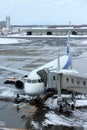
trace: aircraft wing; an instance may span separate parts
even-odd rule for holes
[[[51,60],[53,61],[46,63],[48,64],[42,65],[42,66],[38,68],[33,70],[33,71],[38,72],[38,71],[46,68],[51,69],[58,69],[58,58],[54,59],[56,60]],[[70,55],[64,55],[59,58],[60,62],[60,69],[66,69],[70,66],[71,60],[70,59]],[[14,72],[25,75],[29,75],[30,72],[28,71],[21,70],[19,69],[11,68],[3,66],[0,66],[1,69],[6,70],[13,72]]]
[[[68,67],[69,67],[71,63],[71,59],[70,55],[64,55],[60,57],[59,60],[60,68],[59,69],[68,69]],[[58,69],[58,59],[57,57],[55,60],[51,60],[53,61],[46,63],[48,64],[43,65],[40,67],[34,70],[34,71],[38,72],[38,71],[46,68],[51,69]]]
[[[54,60],[53,60],[50,62],[34,70],[35,72],[39,72],[38,71],[46,68],[51,69],[58,69],[58,63],[59,63],[59,68],[60,66],[59,70],[60,69],[68,69],[71,64],[70,50],[70,31],[68,34],[67,46],[66,50],[66,54],[60,57],[59,58],[59,62],[58,62],[58,58],[57,58]],[[25,75],[29,75],[29,73],[30,72],[21,70],[13,68],[12,68],[1,66],[0,67],[2,69],[7,70],[13,72],[19,73]]]
[[[6,70],[13,72],[14,72],[25,75],[29,75],[29,72],[27,71],[22,70],[13,68],[6,67],[4,66],[0,66],[1,69]]]

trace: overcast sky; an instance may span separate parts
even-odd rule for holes
[[[49,25],[58,24],[69,24],[70,21],[72,25],[73,24],[87,24],[87,0],[0,0],[0,21],[5,20],[6,15],[11,17],[11,24],[25,24],[30,25],[37,24],[39,25],[44,24],[42,25],[51,24]]]

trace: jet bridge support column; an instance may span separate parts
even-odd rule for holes
[[[61,95],[61,76],[60,78],[61,74],[62,73],[58,73],[60,70],[60,53],[58,53],[58,66],[56,76],[56,81],[58,94],[58,102],[60,102],[62,100]]]
[[[58,97],[57,101],[58,107],[59,112],[61,112],[69,110],[74,110],[75,106],[75,94],[73,91],[72,95],[73,96],[68,98],[65,96],[66,97],[63,96],[62,98],[61,91],[63,88],[63,84],[65,87],[65,82],[63,82],[63,77],[64,79],[63,74],[64,73],[56,73],[56,81],[57,85]]]
[[[61,73],[56,73],[56,81],[57,85],[58,97],[57,101],[58,107],[58,111],[61,112],[63,111],[63,107],[62,103],[63,101],[61,95]]]
[[[57,102],[59,111],[62,111],[62,103],[61,90],[61,74],[60,73],[56,73],[56,81],[57,85],[58,97]]]
[[[74,110],[76,101],[75,92],[72,93],[72,97],[71,101],[72,99],[72,105],[71,103],[72,110]]]
[[[60,80],[60,74],[57,73],[56,76],[57,74],[56,78],[57,76],[57,82],[56,80],[57,85],[58,97],[58,101],[60,101],[61,97],[61,80],[60,82],[61,78]]]

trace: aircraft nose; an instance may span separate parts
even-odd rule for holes
[[[25,83],[25,92],[28,94],[32,95],[36,95],[42,92],[43,90],[44,92],[44,84],[42,83]]]

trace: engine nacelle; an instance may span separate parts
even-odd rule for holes
[[[24,89],[24,82],[20,80],[17,80],[15,83],[15,87],[20,90]]]

